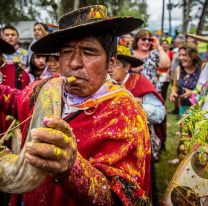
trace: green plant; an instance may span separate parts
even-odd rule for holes
[[[204,110],[200,111],[200,107],[198,103],[190,108],[187,115],[183,115],[183,117],[178,123],[178,124],[182,123],[182,138],[184,141],[184,146],[186,151],[189,152],[197,149],[199,153],[199,159],[201,163],[203,163],[207,160],[206,147],[208,143],[208,120],[205,116],[205,114],[208,114],[208,111]]]
[[[6,136],[5,140],[9,140],[14,134],[15,130],[13,129],[10,131],[9,132]],[[10,115],[7,115],[6,117],[6,121],[10,120],[14,120],[14,117]],[[17,127],[15,126],[19,125],[19,121],[17,120],[16,120],[13,126],[13,127]]]

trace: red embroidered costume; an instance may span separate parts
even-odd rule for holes
[[[72,128],[76,138],[78,150],[78,156],[74,165],[69,175],[58,181],[53,181],[50,175],[36,190],[22,195],[23,206],[29,206],[45,205],[56,206],[63,205],[67,206],[76,205],[122,205],[140,205],[151,205],[141,189],[148,191],[148,187],[150,179],[150,142],[147,124],[146,123],[146,115],[127,92],[101,103],[92,115],[87,115],[83,112],[69,122],[70,127]],[[22,121],[32,114],[33,109],[30,108],[30,99],[34,93],[33,88],[37,81],[22,91],[0,85],[0,109],[4,112],[12,115]],[[13,195],[11,199],[10,206],[15,206],[17,199],[17,195]],[[27,130],[28,122],[21,126],[23,136],[25,136]]]
[[[15,72],[15,68],[16,69],[14,64],[9,64],[11,65],[5,64],[0,70],[0,71],[2,74],[2,81],[1,85],[6,85],[10,87],[11,88],[15,88],[17,81],[21,82],[20,83],[20,88],[18,89],[23,89],[29,84],[30,80],[29,75],[24,71],[17,77],[16,78],[17,72]],[[0,113],[0,134],[6,131],[10,125],[11,123],[11,121],[6,121],[5,119],[7,115],[1,112]],[[7,98],[5,95],[5,99]]]
[[[153,85],[143,76],[135,73],[132,73],[125,84],[126,89],[131,92],[134,96],[135,97],[142,97],[145,95],[149,93],[154,93],[159,100],[165,105],[162,97],[157,91]],[[158,124],[154,123],[155,132],[160,139],[162,144],[162,147],[164,147],[164,145],[166,138],[166,118],[165,118],[162,123]]]

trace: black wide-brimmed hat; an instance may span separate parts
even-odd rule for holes
[[[189,33],[186,35],[196,40],[198,40],[202,42],[208,43],[208,37],[205,37],[197,35],[189,34]]]
[[[119,45],[117,45],[117,58],[123,60],[124,60],[132,65],[130,66],[133,67],[137,67],[142,65],[143,63],[144,62],[139,59],[131,56],[131,52],[130,51],[127,47]]]
[[[107,15],[107,10],[104,6],[100,5],[93,5],[95,6],[90,6],[82,8],[77,9],[62,16],[59,20],[59,30],[56,31],[45,36],[38,40],[32,45],[31,50],[37,53],[54,53],[59,52],[63,43],[72,40],[80,35],[85,35],[92,34],[97,31],[104,30],[112,30],[115,32],[115,36],[120,36],[124,34],[132,31],[139,27],[144,23],[141,19],[134,17],[115,17],[109,18]]]
[[[5,54],[13,54],[15,52],[15,48],[11,45],[2,39],[0,37],[0,51]]]

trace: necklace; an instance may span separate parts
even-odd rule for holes
[[[0,65],[0,85],[2,83],[3,79],[3,75],[1,71],[1,68],[5,66],[6,62],[5,61],[2,65],[1,67]]]

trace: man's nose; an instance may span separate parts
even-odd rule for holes
[[[82,68],[83,64],[83,62],[82,55],[78,52],[74,52],[70,58],[69,63],[70,64],[68,64],[70,68],[75,70],[76,69]]]
[[[108,73],[110,74],[114,73],[115,67],[115,65],[108,68]]]

